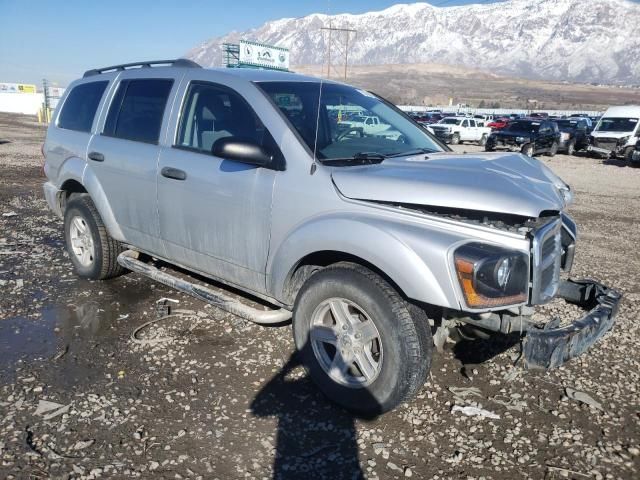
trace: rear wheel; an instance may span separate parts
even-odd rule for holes
[[[551,157],[555,156],[558,150],[558,144],[555,142],[554,142],[551,147],[547,155]]]
[[[459,134],[455,133],[456,134],[453,134],[451,138],[451,142],[449,142],[453,145],[456,145],[460,143],[460,138]]]
[[[430,368],[433,345],[429,323],[423,311],[410,305],[382,278],[366,268],[356,264],[340,263],[314,274],[302,287],[295,302],[293,321],[294,339],[304,365],[313,380],[327,397],[350,411],[368,416],[380,414],[390,410],[413,395],[423,384]]]
[[[122,274],[126,271],[117,263],[117,256],[123,249],[120,243],[110,236],[94,204],[89,196],[85,194],[71,199],[68,203],[65,211],[64,226],[66,249],[77,273],[80,277],[92,279],[108,279]]]
[[[567,155],[571,156],[572,155],[575,153],[575,140],[571,140],[568,145],[567,148]]]
[[[483,146],[485,146],[487,142],[487,135],[485,134],[483,134],[479,142],[478,141],[478,145]]]

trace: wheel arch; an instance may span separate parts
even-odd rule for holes
[[[68,175],[62,182],[58,192],[58,201],[61,207],[61,211],[63,215],[68,201],[76,194],[88,194],[93,202],[109,234],[115,239],[120,241],[124,241],[124,237],[120,228],[115,219],[113,212],[102,187],[93,173],[87,169],[81,179],[74,175]]]
[[[362,265],[377,273],[386,280],[405,298],[419,301],[427,304],[443,306],[457,305],[450,294],[437,278],[427,263],[408,245],[395,236],[393,231],[366,219],[340,217],[317,219],[300,227],[286,238],[279,246],[267,264],[267,288],[271,295],[285,305],[293,305],[297,292],[305,281],[316,271],[326,266],[345,261]],[[326,236],[331,231],[341,234]]]

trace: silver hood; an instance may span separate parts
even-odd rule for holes
[[[334,167],[332,173],[333,181],[343,196],[353,199],[464,209],[537,217],[544,211],[562,211],[571,200],[571,194],[568,186],[539,160],[515,153],[480,153],[462,154],[448,152],[399,158],[388,159],[379,164],[348,167]]]

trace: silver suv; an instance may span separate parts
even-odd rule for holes
[[[108,279],[131,269],[258,323],[280,323],[292,319],[296,347],[311,377],[328,397],[352,411],[367,415],[385,412],[407,399],[422,386],[429,371],[433,347],[441,347],[448,336],[484,336],[491,333],[520,335],[524,365],[541,368],[555,367],[586,350],[612,326],[621,295],[593,281],[563,280],[574,259],[576,227],[564,212],[572,197],[571,189],[539,160],[512,153],[456,154],[387,101],[372,93],[342,84],[283,72],[243,69],[204,69],[182,58],[176,61],[146,62],[92,70],[70,85],[56,110],[45,143],[46,198],[51,209],[63,218],[66,247],[77,274],[90,279]],[[532,308],[559,296],[585,308],[583,318],[561,326],[557,319],[542,325],[531,320]],[[239,289],[264,305],[239,301],[220,288],[221,284]],[[376,130],[360,129],[350,118],[378,118]],[[199,280],[184,275],[184,270],[198,275]],[[157,268],[169,264],[178,269]]]

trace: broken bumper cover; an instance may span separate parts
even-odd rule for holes
[[[610,155],[615,152],[615,150],[611,150],[606,148],[598,147],[591,145],[590,144],[587,148],[588,153],[589,152],[608,157]]]
[[[592,280],[568,280],[562,282],[559,289],[558,296],[585,309],[589,312],[581,318],[568,325],[559,327],[559,319],[550,322],[542,328],[529,328],[524,338],[522,348],[524,361],[527,368],[540,369],[548,369],[557,367],[586,351],[608,331],[612,328],[622,295],[615,290],[604,286]]]

